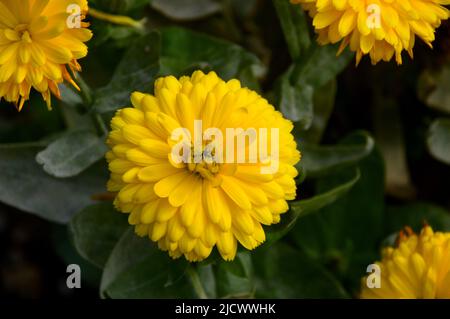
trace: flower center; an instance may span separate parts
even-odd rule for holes
[[[201,177],[211,180],[215,180],[215,175],[219,172],[220,168],[220,164],[214,161],[214,151],[210,152],[206,149],[199,153],[195,154],[192,148],[191,155],[191,160],[188,164],[188,169],[192,172],[198,173]]]
[[[31,43],[32,41],[31,36],[28,30],[28,25],[26,24],[20,24],[16,26],[14,30],[16,32],[18,40],[20,40],[26,43]]]

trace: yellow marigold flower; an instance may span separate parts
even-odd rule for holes
[[[136,233],[141,236],[147,236],[174,259],[183,255],[190,261],[199,261],[208,257],[216,245],[224,260],[234,260],[238,242],[251,251],[265,241],[265,232],[262,226],[280,222],[280,215],[288,210],[287,200],[293,200],[296,195],[295,177],[298,173],[294,166],[301,158],[291,131],[293,127],[291,122],[283,118],[281,113],[255,92],[242,87],[238,80],[223,81],[213,72],[206,75],[198,70],[189,77],[185,76],[178,79],[172,76],[160,78],[156,81],[154,95],[136,92],[130,97],[133,107],[119,110],[111,122],[112,130],[107,141],[111,149],[107,154],[111,176],[107,186],[109,191],[118,193],[115,199],[115,206],[121,211],[129,214],[129,223],[135,226]],[[262,173],[261,169],[274,160],[251,162],[230,161],[211,160],[205,153],[210,144],[200,140],[200,153],[188,156],[197,157],[197,161],[177,162],[171,157],[175,141],[172,133],[183,127],[191,136],[195,136],[198,120],[203,124],[199,136],[204,139],[209,128],[218,128],[224,133],[227,128],[254,129],[265,128],[279,130],[279,143],[278,170],[271,173]],[[188,149],[196,148],[193,141],[185,141]],[[246,142],[245,157],[249,154],[250,144]],[[269,141],[275,140],[270,134]],[[262,136],[258,132],[257,141]]]
[[[92,33],[87,29],[88,24],[82,21],[88,9],[87,0],[0,0],[0,100],[4,99],[9,102],[14,102],[20,111],[25,101],[29,99],[31,87],[41,93],[49,108],[51,104],[51,93],[60,98],[58,84],[65,80],[77,87],[70,74],[67,67],[74,73],[82,69],[76,60],[87,56],[87,48],[84,43],[92,37]]]
[[[401,231],[398,241],[398,246],[395,248],[391,247],[384,249],[382,261],[376,264],[380,266],[381,276],[381,288],[368,288],[364,279],[362,285],[362,298],[375,298],[398,299],[402,298],[411,299],[436,298],[450,298],[450,233],[433,232],[431,226],[425,226],[419,235],[415,234],[411,230],[407,228],[406,233]]]
[[[435,38],[434,31],[440,25],[442,20],[446,20],[449,16],[449,11],[441,5],[450,5],[450,0],[291,0],[292,3],[300,3],[313,19],[313,25],[318,35],[318,42],[323,45],[325,44],[341,42],[339,53],[349,45],[351,50],[355,52],[358,64],[363,55],[369,54],[373,65],[381,60],[390,61],[394,54],[398,64],[402,63],[402,51],[406,50],[412,58],[416,35],[431,47]]]

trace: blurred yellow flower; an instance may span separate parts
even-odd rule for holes
[[[296,198],[296,186],[294,178],[298,173],[294,166],[300,159],[300,154],[296,148],[296,143],[291,133],[293,126],[291,122],[283,118],[281,113],[255,92],[242,87],[238,80],[223,81],[213,72],[206,75],[200,71],[196,71],[189,77],[176,78],[172,76],[160,78],[155,82],[155,95],[134,92],[131,97],[133,108],[125,108],[118,111],[111,123],[112,130],[107,141],[111,149],[107,154],[111,176],[107,190],[118,193],[114,205],[122,212],[129,213],[129,223],[135,226],[136,233],[158,243],[159,248],[168,252],[174,259],[183,255],[190,261],[199,261],[208,257],[215,245],[225,261],[234,259],[238,242],[251,251],[265,241],[265,232],[262,226],[280,222],[280,215],[288,210],[287,200]],[[200,153],[195,153],[195,142],[183,140],[188,150],[194,149],[187,162],[174,162],[173,151],[177,144],[173,134],[177,129],[184,128],[187,135],[196,136],[196,125],[201,120],[200,137],[204,137],[210,128],[217,128],[223,132],[228,128],[256,129],[265,128],[279,130],[279,154],[277,164],[279,170],[262,174],[262,169],[276,160],[262,161],[258,155],[258,161],[241,163],[234,155],[232,161],[217,161],[218,150],[208,157],[205,152],[210,144],[200,140]],[[250,143],[246,143],[245,155],[249,155]],[[273,142],[275,138],[271,134],[269,138]],[[227,138],[227,143],[235,138]]]
[[[87,29],[88,24],[82,21],[88,9],[87,0],[0,0],[0,99],[15,103],[17,108],[21,110],[25,101],[29,99],[31,87],[41,93],[49,108],[51,107],[51,93],[60,98],[58,84],[65,80],[78,88],[69,72],[75,73],[81,69],[77,59],[87,56],[87,48],[84,43],[92,37],[91,31]]]
[[[395,248],[391,247],[384,249],[382,261],[376,264],[380,265],[381,277],[381,288],[369,288],[366,283],[366,279],[363,278],[361,298],[376,298],[397,299],[401,298],[412,299],[435,298],[439,299],[446,298],[450,298],[450,233],[433,232],[431,226],[425,226],[419,235],[415,234],[409,229],[405,232],[401,232],[398,241],[398,247]]]
[[[356,53],[357,64],[359,63],[363,55],[369,54],[373,65],[381,60],[390,61],[394,54],[398,64],[402,63],[402,51],[406,50],[412,58],[416,35],[431,47],[435,38],[434,33],[435,29],[440,26],[442,20],[446,20],[449,16],[449,11],[441,5],[450,5],[450,0],[290,0],[295,4],[301,4],[313,19],[313,25],[318,35],[318,42],[323,45],[331,43],[341,42],[339,53],[348,46]]]

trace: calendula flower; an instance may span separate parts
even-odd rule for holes
[[[65,80],[78,88],[69,72],[74,73],[82,69],[76,60],[87,56],[87,48],[84,43],[92,37],[91,31],[87,29],[88,24],[82,21],[88,9],[87,0],[0,0],[0,99],[15,103],[18,109],[21,110],[25,101],[29,99],[30,92],[32,88],[41,93],[49,108],[51,107],[51,93],[60,98],[58,84]]]
[[[440,26],[442,20],[446,20],[449,16],[449,12],[443,5],[450,5],[450,0],[291,0],[292,3],[301,4],[313,19],[313,25],[318,36],[318,42],[323,45],[331,43],[341,42],[339,53],[349,46],[352,51],[356,52],[357,64],[361,59],[363,55],[369,54],[373,65],[381,60],[390,61],[394,54],[398,64],[402,64],[402,51],[406,50],[412,58],[416,35],[431,47],[435,37],[434,32],[436,28]]]
[[[365,279],[363,281],[361,298],[386,298],[393,299],[404,298],[411,299],[434,298],[450,298],[450,233],[433,232],[431,226],[425,226],[419,235],[415,234],[408,227],[405,232],[401,232],[398,241],[398,246],[384,249],[382,261],[378,263],[381,273],[381,288],[368,288]]]
[[[118,192],[114,205],[121,211],[129,214],[129,222],[139,236],[147,236],[175,259],[183,255],[190,261],[199,261],[208,257],[215,246],[225,260],[232,260],[235,256],[238,242],[251,251],[265,241],[265,232],[262,226],[280,222],[280,215],[288,210],[287,201],[297,197],[294,177],[298,174],[294,166],[301,159],[291,132],[293,126],[291,122],[283,118],[281,113],[255,92],[242,87],[238,80],[223,81],[213,72],[206,75],[200,71],[196,71],[189,77],[176,78],[172,76],[160,78],[155,82],[154,96],[136,92],[130,97],[133,107],[119,110],[112,120],[108,144],[111,149],[107,154],[111,176],[107,186],[110,192]],[[257,139],[259,147],[267,140],[269,154],[273,154],[274,149],[279,149],[279,158],[262,156],[261,147],[257,157],[246,161],[238,160],[239,154],[250,155]],[[220,144],[217,135],[221,132],[226,136],[224,149],[208,147]],[[237,141],[241,136],[248,140],[244,147]],[[227,153],[227,160],[220,161],[220,152]],[[244,132],[255,132],[254,138],[245,137]],[[236,129],[237,135],[226,135],[226,131]],[[236,140],[236,144],[230,147],[228,142]],[[183,146],[183,152],[179,153],[177,146]],[[173,155],[176,148],[175,154],[183,154],[179,159]],[[212,131],[217,133],[215,137],[209,136]],[[278,169],[265,171],[270,166]],[[269,132],[267,136],[263,136],[265,131]]]

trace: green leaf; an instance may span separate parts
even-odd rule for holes
[[[63,178],[71,177],[77,175],[102,158],[107,150],[104,140],[91,131],[82,130],[76,131],[68,132],[53,142],[44,150],[38,153],[35,160],[44,167],[42,168],[49,174],[56,177]]]
[[[109,66],[112,70],[108,70],[108,75],[112,71],[114,71],[113,67],[117,66],[117,56],[122,54],[122,51],[115,51],[115,49],[128,50],[135,40],[143,36],[148,31],[144,29],[147,17],[140,20],[135,20],[137,24],[133,26],[113,24],[106,21],[95,20],[96,23],[92,26],[92,30],[96,36],[92,39],[92,43],[91,45],[96,52],[92,54],[93,59],[100,60],[100,64]],[[98,80],[98,78],[102,76],[95,75],[94,79]],[[110,58],[104,55],[112,55],[113,59]],[[94,73],[96,71],[94,70],[90,72]],[[89,62],[93,64],[97,62]],[[112,11],[108,9],[107,11]]]
[[[278,240],[285,235],[292,229],[299,218],[302,218],[327,206],[334,202],[346,193],[356,184],[360,177],[360,173],[357,169],[353,176],[348,180],[335,187],[317,195],[311,198],[292,202],[290,205],[290,211],[283,215],[280,223],[269,228],[266,233],[267,240],[266,246]]]
[[[344,141],[336,145],[329,145],[325,146],[321,145],[313,145],[304,143],[300,143],[302,146],[302,159],[298,165],[305,169],[309,177],[315,177],[325,175],[343,168],[353,165],[369,155],[373,151],[375,143],[372,137],[367,133],[362,131],[351,135],[351,137],[355,142],[349,143]]]
[[[336,56],[337,49],[337,45],[327,45],[323,46],[317,45],[312,45],[303,59],[294,64],[294,69],[293,67],[291,82],[299,86],[306,85],[310,85],[316,88],[323,86],[339,74],[349,63],[353,59],[354,54],[348,50],[343,51],[340,56]]]
[[[283,31],[290,54],[293,60],[298,60],[301,56],[310,46],[311,42],[308,25],[305,12],[302,9],[300,5],[292,5],[289,1],[283,0],[273,0]]]
[[[258,89],[259,85],[257,80],[264,72],[264,67],[257,57],[234,44],[223,40],[214,38],[206,35],[175,27],[173,27],[162,30],[161,74],[178,76],[191,74],[194,70],[201,69],[205,71],[214,71],[225,80],[236,78],[240,79],[244,85],[252,89]]]
[[[447,210],[434,204],[425,202],[418,202],[400,206],[397,206],[392,205],[387,207],[386,211],[385,236],[393,233],[397,233],[406,226],[412,227],[415,231],[420,231],[424,224],[426,223],[433,227],[434,230],[441,231],[450,231],[450,212]]]
[[[201,263],[189,266],[188,268],[189,280],[194,288],[194,289],[198,298],[218,298],[217,293],[217,286],[214,268],[212,264],[206,264]]]
[[[183,260],[174,260],[169,257],[167,253],[160,250],[147,238],[142,238],[137,236],[132,229],[128,229],[121,238],[113,250],[106,263],[102,277],[101,288],[101,296],[117,299],[130,298],[136,299],[151,298],[191,298],[198,297],[195,292],[187,275],[186,270],[189,264]]]
[[[117,212],[113,207],[112,203],[101,203],[93,205],[87,207],[73,217],[70,223],[70,229],[73,235],[75,246],[81,256],[101,268],[103,268],[110,254],[121,237],[129,227],[126,215]]]
[[[75,264],[79,265],[82,271],[81,282],[82,288],[86,288],[85,284],[94,289],[98,289],[100,282],[102,271],[80,255],[76,248],[75,248],[70,236],[67,225],[51,224],[52,241],[53,245],[58,255],[66,265]]]
[[[336,57],[336,46],[324,46],[312,45],[300,60],[292,65],[285,74],[281,76],[277,90],[278,104],[284,115],[291,120],[296,122],[300,121],[300,129],[305,130],[309,129],[312,123],[314,110],[314,91],[324,86],[332,80],[346,67],[354,55],[348,51],[344,51],[339,57]]]
[[[312,121],[308,130],[303,130],[303,128],[297,126],[294,133],[296,137],[299,137],[304,143],[313,144],[319,144],[326,129],[332,112],[334,108],[335,100],[337,89],[337,82],[335,78],[325,85],[315,90],[313,99],[314,109]]]
[[[214,0],[152,0],[151,5],[152,7],[168,17],[177,20],[191,20],[200,19],[211,15],[220,12],[222,8],[219,2]]]
[[[83,101],[80,95],[75,92],[73,88],[67,87],[69,86],[65,84],[61,84],[60,83],[59,88],[61,95],[61,100],[63,104],[73,108],[78,106],[82,104],[84,102]]]
[[[304,254],[290,247],[283,243],[279,242],[269,250],[259,250],[255,252],[252,258],[254,262],[257,281],[256,298],[348,298],[348,295],[340,284],[333,276],[317,263],[313,261]]]
[[[238,252],[235,259],[231,262],[227,262],[222,260],[219,261],[215,271],[216,275],[215,279],[218,293],[217,293],[220,298],[247,298],[252,297],[255,289],[254,284],[255,286],[253,275],[253,267],[250,253],[246,251],[244,252]]]
[[[95,123],[92,119],[92,115],[88,113],[81,114],[77,109],[69,107],[64,107],[64,105],[61,109],[61,115],[63,118],[67,130],[72,132],[77,131],[96,131]],[[67,132],[62,132],[64,133],[60,135],[62,135]]]
[[[130,96],[132,92],[137,91],[151,93],[154,81],[159,69],[158,63],[160,47],[160,38],[158,33],[153,32],[135,40],[131,47],[126,53],[117,67],[113,76],[109,84],[95,92],[94,110],[101,113],[111,112],[130,104]]]
[[[384,210],[384,164],[380,153],[376,148],[373,153],[362,161],[359,166],[361,171],[361,178],[346,194],[330,205],[302,219],[289,234],[290,238],[308,255],[332,269],[347,281],[352,289],[358,289],[360,276],[364,274],[365,267],[378,256],[378,246],[383,237],[382,233]],[[318,181],[317,189],[321,192],[340,184],[353,174],[354,168],[348,168]]]
[[[308,130],[312,123],[314,115],[314,106],[313,104],[314,88],[309,85],[297,86],[290,83],[291,72],[289,72],[284,76],[282,77],[279,91],[278,106],[283,115],[292,120],[297,122],[296,124],[300,130]]]
[[[427,140],[427,144],[430,152],[435,158],[447,164],[450,164],[450,119],[441,118],[433,122],[429,130],[429,135]]]
[[[104,192],[107,178],[103,162],[100,167],[94,166],[76,177],[64,179],[54,178],[43,171],[41,166],[35,162],[35,155],[44,147],[34,144],[19,144],[15,145],[0,145],[0,152],[0,186],[0,201],[25,211],[55,222],[62,223],[68,222],[73,215],[84,207],[92,203],[91,196],[96,193]]]

